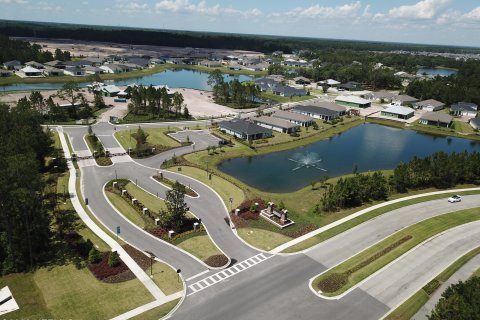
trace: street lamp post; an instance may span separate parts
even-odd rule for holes
[[[233,198],[231,197],[229,198],[230,206],[230,210],[231,212],[233,208],[232,204],[233,202]]]
[[[144,251],[149,255],[150,259],[150,273],[151,273],[150,275],[153,279],[153,261],[156,256],[151,252],[149,251]]]

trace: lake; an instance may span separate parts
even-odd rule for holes
[[[425,74],[429,77],[434,77],[438,76],[445,77],[453,75],[455,75],[459,72],[456,70],[441,68],[421,68],[417,70],[417,74],[419,75],[423,75]]]
[[[374,124],[362,124],[329,139],[316,142],[309,145],[289,150],[258,156],[237,158],[224,161],[219,166],[220,170],[258,189],[271,192],[291,192],[307,186],[313,181],[319,181],[322,176],[333,177],[352,173],[355,164],[360,172],[390,169],[394,168],[401,162],[407,162],[415,156],[424,157],[439,151],[451,152],[472,151],[480,151],[480,143],[465,139],[427,135],[412,130],[400,129]],[[321,160],[316,166],[298,168],[299,164],[289,159],[295,160],[307,153],[316,153]]]
[[[146,86],[153,85],[167,85],[171,88],[187,88],[201,90],[211,90],[211,87],[207,84],[209,73],[201,72],[193,70],[181,69],[176,69],[136,78],[132,78],[124,80],[105,80],[104,82],[108,84],[114,84],[119,86],[123,86],[134,83]],[[16,91],[39,90],[56,90],[62,87],[63,83],[20,83],[4,86],[0,86],[0,91]],[[237,79],[240,81],[247,81],[252,79],[252,77],[241,75],[233,75],[223,74],[225,81],[230,81]],[[82,87],[86,87],[86,85],[90,83],[85,82],[78,84]]]

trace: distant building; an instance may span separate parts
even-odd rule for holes
[[[469,120],[469,123],[471,127],[475,130],[480,130],[480,118],[473,118]]]
[[[80,67],[76,66],[72,67],[66,67],[64,71],[65,76],[66,75],[75,76],[85,76],[85,70]]]
[[[27,66],[28,66],[38,69],[44,69],[44,65],[42,65],[42,64],[35,61],[30,61],[24,64]]]
[[[106,71],[105,70],[99,67],[93,66],[88,66],[84,68],[86,74],[102,74]]]
[[[396,105],[392,105],[381,111],[381,115],[386,117],[390,117],[400,119],[406,120],[414,116],[414,110],[410,108]]]
[[[0,69],[0,77],[7,77],[11,75],[11,73],[7,71],[3,70]]]
[[[16,60],[11,60],[13,61],[4,62],[3,65],[4,69],[9,70],[18,70],[22,65],[20,61]]]
[[[429,125],[440,126],[448,128],[452,125],[453,121],[453,117],[445,113],[441,112],[427,112],[420,117],[419,122],[419,123]]]
[[[64,70],[53,67],[47,66],[43,69],[43,74],[46,76],[60,76],[64,75]]]
[[[413,106],[415,108],[424,110],[429,111],[438,111],[444,108],[445,106],[445,104],[439,101],[432,99],[428,99],[430,100],[426,100],[414,103]]]
[[[253,118],[252,121],[258,125],[268,129],[283,133],[291,133],[296,132],[300,130],[300,125],[292,123],[292,122],[285,120],[273,117],[264,116],[260,116],[260,117]]]
[[[100,91],[104,94],[102,95],[111,97],[118,96],[116,95],[122,91],[116,86],[114,85],[107,85],[102,87],[101,86]]]
[[[207,67],[212,68],[219,68],[223,66],[221,62],[217,61],[203,60],[199,62],[198,65]]]
[[[457,116],[464,116],[473,118],[476,117],[478,111],[478,107],[479,106],[474,103],[463,102],[459,102],[459,103],[451,105],[450,111],[452,115]]]
[[[219,123],[219,127],[221,131],[231,135],[235,137],[249,141],[259,139],[267,138],[272,136],[272,130],[260,126],[252,122],[241,119],[235,119],[230,121],[223,121]]]
[[[363,89],[362,85],[360,83],[352,81],[342,84],[341,84],[337,87],[341,90],[350,91],[362,91]]]
[[[336,105],[332,103],[324,102],[308,105],[302,105],[296,106],[291,110],[296,113],[297,113],[317,119],[320,119],[330,121],[336,119],[345,114],[347,109],[344,107]]]
[[[105,73],[109,73],[114,74],[121,73],[125,72],[129,70],[129,68],[119,64],[106,64],[108,65],[103,65],[99,67],[105,71]]]
[[[407,95],[398,95],[392,99],[392,102],[401,106],[409,106],[419,101],[418,99]]]
[[[43,64],[46,66],[51,67],[53,67],[59,69],[64,69],[68,66],[63,62],[58,60],[53,60],[55,61],[51,61]]]
[[[305,127],[311,126],[314,120],[312,117],[302,114],[298,113],[285,111],[281,110],[277,110],[270,116],[277,118],[289,121],[292,123]]]
[[[339,96],[335,99],[335,103],[342,106],[347,107],[363,108],[367,108],[371,106],[371,102],[368,100],[355,96]]]
[[[310,79],[309,79],[305,77],[296,77],[292,80],[296,83],[294,84],[301,85],[306,85],[311,83]]]
[[[274,88],[272,88],[273,93],[276,95],[286,97],[300,96],[304,96],[308,94],[307,93],[304,89],[300,89],[287,86],[278,85]]]
[[[329,87],[336,87],[342,83],[333,79],[328,79],[323,81],[318,82],[318,84],[324,86],[322,85],[327,85]]]
[[[42,71],[38,69],[28,66],[25,67],[20,70],[28,77],[38,77],[42,76]]]

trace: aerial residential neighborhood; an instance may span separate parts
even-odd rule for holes
[[[480,268],[480,70],[479,5],[473,1],[415,0],[383,1],[231,1],[170,0],[118,1],[0,1],[0,319],[203,319],[447,320],[479,320]]]

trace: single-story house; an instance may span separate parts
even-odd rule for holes
[[[91,66],[92,64],[93,63],[88,60],[74,60],[70,61],[66,61],[65,63],[66,67],[76,67],[83,68],[87,66]]]
[[[147,68],[149,65],[149,61],[148,59],[138,58],[130,58],[129,60],[128,58],[128,63],[137,66],[137,68],[142,69]]]
[[[85,76],[85,70],[77,66],[71,66],[65,68],[64,73],[65,75],[76,76]]]
[[[324,86],[322,85],[327,85],[329,87],[336,87],[342,83],[333,79],[328,79],[323,81],[318,82],[318,84]]]
[[[42,71],[38,69],[28,66],[25,67],[20,70],[26,75],[24,76],[31,77],[37,77],[42,76]]]
[[[381,111],[381,115],[383,116],[401,119],[405,120],[410,118],[414,116],[414,111],[412,108],[396,105],[392,105]]]
[[[53,67],[59,69],[64,69],[68,66],[63,62],[58,60],[53,60],[55,61],[52,61],[44,63],[45,66]]]
[[[450,110],[451,114],[455,116],[461,116],[472,117],[472,118],[476,117],[478,111],[478,107],[479,106],[474,103],[463,102],[459,102],[459,103],[451,105]]]
[[[469,123],[471,127],[475,130],[480,130],[480,118],[473,118],[469,120]]]
[[[0,69],[0,77],[7,77],[11,75],[11,73],[5,70]]]
[[[371,102],[368,100],[355,96],[338,96],[335,100],[335,104],[340,105],[346,107],[367,108],[371,106]]]
[[[44,65],[35,61],[30,61],[25,63],[26,66],[30,66],[37,69],[44,69]]]
[[[445,106],[445,104],[439,101],[433,99],[429,99],[427,100],[426,100],[414,103],[413,106],[416,109],[420,109],[428,111],[438,111],[444,108]]]
[[[397,93],[381,90],[383,91],[373,92],[365,95],[365,98],[369,99],[373,101],[377,100],[378,101],[383,101],[392,102],[392,100],[398,95]]]
[[[47,66],[43,69],[43,74],[47,76],[60,76],[64,74],[64,70],[53,67]]]
[[[347,108],[340,106],[336,105],[332,103],[325,102],[321,102],[314,105],[303,105],[295,106],[292,110],[293,112],[308,116],[316,119],[320,119],[329,121],[338,118],[346,113]]]
[[[116,64],[106,64],[108,65],[103,65],[99,67],[105,71],[105,73],[110,73],[115,74],[125,72],[129,69],[128,68],[123,66],[124,65]]]
[[[114,85],[107,85],[100,88],[100,89],[105,96],[113,97],[117,95],[117,94],[122,91],[116,86]]]
[[[106,71],[105,70],[99,67],[93,66],[88,66],[84,68],[86,74],[102,74]]]
[[[151,58],[149,61],[149,65],[152,66],[158,65],[161,64],[165,64],[165,60],[163,59],[155,58]]]
[[[292,112],[280,110],[276,110],[271,116],[277,118],[282,119],[301,126],[306,127],[311,126],[314,120],[312,117],[303,114]]]
[[[207,67],[212,68],[219,68],[223,66],[221,62],[217,61],[203,60],[199,62],[198,65]]]
[[[262,127],[270,129],[278,132],[285,133],[291,133],[296,132],[300,130],[300,126],[289,121],[273,117],[264,116],[260,116],[252,119],[256,124]]]
[[[20,61],[16,60],[11,60],[13,61],[8,61],[3,63],[4,70],[5,69],[10,70],[14,70],[20,68],[22,65]]]
[[[303,85],[310,84],[311,83],[310,79],[306,78],[307,77],[303,77],[299,76],[301,77],[296,77],[292,80],[296,83],[295,84],[299,85]]]
[[[362,85],[360,83],[353,81],[348,82],[343,84],[341,84],[337,87],[341,90],[352,91],[362,91],[363,89]]]
[[[423,124],[430,125],[440,126],[448,128],[452,125],[453,121],[453,117],[445,113],[441,112],[427,112],[421,116],[419,120],[419,123]]]
[[[242,69],[253,71],[262,71],[267,70],[269,65],[266,63],[256,63],[254,64],[247,64],[242,67]]]
[[[265,78],[274,80],[279,83],[283,82],[285,80],[285,76],[281,75],[277,75],[273,74],[271,75],[267,75]]]
[[[302,67],[306,67],[308,66],[308,62],[304,60],[297,60],[291,59],[287,59],[283,61],[283,65],[287,66]]]
[[[89,58],[85,58],[84,60],[89,62],[91,66],[99,66],[103,64],[105,60],[106,59],[102,58],[88,57]]]
[[[303,96],[307,95],[307,93],[304,89],[300,89],[287,86],[278,85],[274,88],[272,88],[273,93],[280,96],[287,97],[299,96]]]
[[[242,139],[249,141],[259,139],[267,138],[272,136],[272,130],[267,128],[262,127],[252,122],[241,119],[236,119],[228,121],[223,121],[219,123],[219,127],[221,131],[236,137]]]
[[[420,100],[417,100],[419,99],[406,95],[398,95],[392,99],[392,102],[401,106],[407,106],[412,105]]]

